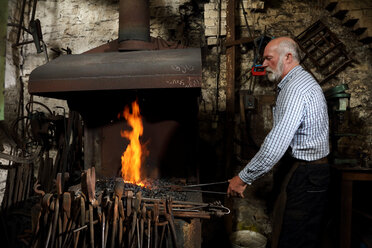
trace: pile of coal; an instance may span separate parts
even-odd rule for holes
[[[170,198],[174,200],[181,201],[187,201],[187,194],[188,193],[176,190],[178,185],[183,186],[179,182],[175,182],[171,180],[163,179],[156,179],[152,180],[147,180],[144,184],[144,186],[142,186],[130,183],[124,183],[124,191],[131,191],[135,194],[141,191],[142,197],[146,198],[163,199]],[[109,193],[113,193],[116,179],[114,178],[106,178],[97,180],[96,185],[97,192],[101,191],[105,191]]]

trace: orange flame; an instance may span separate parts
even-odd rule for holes
[[[121,162],[122,166],[121,171],[121,175],[125,182],[136,184],[141,186],[145,185],[142,182],[140,174],[143,156],[147,154],[147,151],[145,147],[141,145],[140,138],[143,133],[143,127],[142,120],[138,103],[136,101],[132,103],[132,114],[128,106],[126,106],[123,112],[123,117],[127,120],[128,124],[132,127],[132,130],[127,130],[121,131],[121,137],[129,139],[129,144],[124,152],[121,157]]]

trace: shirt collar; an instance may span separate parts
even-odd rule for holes
[[[302,68],[300,65],[295,66],[290,72],[287,73],[287,74],[280,82],[278,85],[278,89],[280,90],[284,87],[286,83],[292,79]]]

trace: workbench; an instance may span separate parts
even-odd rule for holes
[[[340,248],[351,248],[351,238],[353,203],[353,183],[357,181],[372,181],[372,168],[354,167],[348,167],[340,165],[332,165],[340,174],[340,180],[341,201],[340,212],[340,237],[339,235]]]

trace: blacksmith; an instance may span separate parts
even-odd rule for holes
[[[314,78],[299,65],[299,50],[295,41],[288,37],[280,37],[270,41],[265,48],[263,65],[266,69],[269,81],[277,83],[278,94],[275,107],[273,111],[274,117],[274,123],[272,129],[265,139],[259,151],[239,174],[231,179],[228,189],[228,195],[243,197],[243,193],[247,185],[251,185],[254,181],[269,171],[281,160],[280,169],[286,170],[286,175],[283,180],[282,189],[277,201],[274,211],[274,219],[272,247],[286,247],[291,248],[320,247],[321,238],[322,222],[326,206],[329,181],[329,166],[326,158],[329,153],[329,130],[327,106],[323,91]]]

